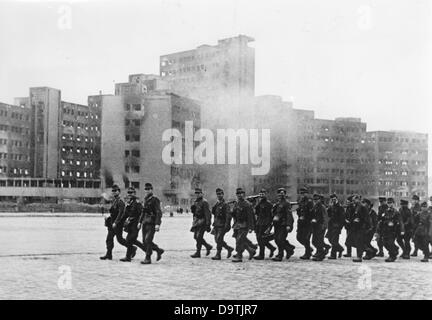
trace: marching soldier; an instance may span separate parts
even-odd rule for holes
[[[270,250],[270,258],[272,257],[276,248],[270,244],[270,239],[264,237],[269,233],[272,226],[272,205],[267,199],[266,190],[262,188],[259,195],[261,199],[255,208],[256,222],[255,227],[255,231],[259,248],[259,254],[253,258],[256,260],[263,260],[265,255],[265,246]]]
[[[284,251],[288,252],[286,258],[289,259],[294,253],[294,248],[287,239],[288,233],[292,231],[294,221],[291,210],[291,204],[286,201],[286,190],[283,188],[279,188],[277,192],[278,192],[278,200],[273,206],[272,210],[274,231],[275,233],[275,241],[278,248],[278,253],[276,257],[272,258],[273,261],[282,261],[284,255]]]
[[[312,260],[316,261],[321,261],[325,258],[325,254],[324,237],[326,229],[327,229],[326,220],[327,213],[325,208],[321,202],[321,196],[317,194],[313,194],[313,201],[314,205],[311,216],[312,218],[311,222],[312,226],[312,244],[316,249],[316,253]]]
[[[353,244],[352,229],[351,221],[353,220],[352,217],[355,211],[355,206],[353,200],[353,196],[349,196],[347,199],[347,205],[345,213],[345,219],[346,239],[345,244],[347,249],[347,253],[342,256],[347,257],[351,257],[352,255],[352,248]]]
[[[376,232],[378,221],[378,216],[376,212],[373,208],[373,203],[368,199],[363,199],[363,203],[367,209],[369,214],[371,225],[369,229],[367,230],[366,234],[366,238],[365,247],[366,253],[364,257],[365,260],[369,260],[376,256],[378,251],[375,247],[373,247],[371,243],[373,239]]]
[[[126,219],[124,223],[124,230],[128,233],[126,238],[126,242],[127,248],[126,256],[119,261],[126,262],[130,262],[134,255],[134,245],[145,251],[145,248],[143,244],[137,240],[139,232],[138,225],[139,221],[142,211],[142,204],[137,201],[136,191],[133,187],[129,187],[127,193],[127,203],[125,207],[124,216],[119,219]]]
[[[378,223],[382,220],[384,216],[387,209],[388,209],[387,200],[385,197],[379,197],[378,218]],[[379,257],[384,257],[384,253],[383,248],[384,248],[383,241],[382,237],[380,235],[378,239],[377,238],[377,243],[379,251],[377,255]]]
[[[225,202],[224,197],[224,191],[217,187],[216,192],[217,198],[218,200],[212,209],[212,213],[214,217],[213,221],[213,232],[215,237],[215,241],[217,246],[217,251],[216,255],[211,260],[221,260],[221,253],[223,247],[228,251],[227,258],[230,258],[232,253],[234,249],[232,247],[228,246],[224,239],[225,234],[230,230],[231,226],[231,217],[229,205]]]
[[[403,251],[401,257],[404,259],[410,259],[411,245],[410,243],[413,232],[414,227],[414,223],[412,213],[408,206],[408,201],[401,199],[400,202],[401,208],[399,209],[399,213],[401,217],[404,228],[405,233],[403,235],[399,233],[397,237],[397,242],[400,247]]]
[[[308,196],[308,189],[304,187],[300,189],[300,198],[298,202],[299,204],[297,211],[298,218],[297,223],[297,241],[305,247],[305,251],[304,255],[299,258],[307,261],[312,255],[312,249],[310,243],[312,232],[311,222],[312,218],[311,216],[313,207],[313,202]]]
[[[107,250],[106,254],[99,259],[104,260],[112,260],[112,251],[114,247],[114,237],[116,238],[118,243],[125,247],[127,246],[126,241],[123,236],[123,227],[124,219],[119,220],[122,217],[125,206],[124,202],[120,197],[120,187],[115,183],[112,187],[112,191],[113,201],[111,206],[109,210],[110,216],[105,219],[105,225],[107,228],[106,246]],[[134,247],[133,254],[137,251],[136,247]]]
[[[204,240],[204,232],[211,232],[211,214],[208,202],[203,197],[203,193],[201,188],[195,188],[195,194],[197,198],[191,208],[191,210],[193,213],[193,222],[191,230],[194,234],[194,238],[196,241],[196,252],[190,257],[195,258],[201,258],[201,249],[204,244],[206,251],[206,257],[211,253],[212,246]]]
[[[155,233],[159,231],[161,223],[162,213],[160,205],[160,201],[157,197],[153,195],[153,186],[149,183],[145,183],[145,193],[146,193],[144,201],[143,210],[139,220],[138,229],[141,229],[142,225],[142,236],[146,254],[145,260],[140,263],[145,264],[151,264],[151,257],[153,250],[157,252],[157,261],[160,260],[164,250],[158,247],[153,241]]]
[[[361,196],[356,194],[353,198],[355,207],[350,221],[351,230],[350,231],[352,239],[352,246],[356,248],[357,257],[353,259],[353,262],[362,262],[362,259],[365,248],[366,239],[366,235],[371,226],[370,218],[369,213],[367,209],[361,202]]]
[[[421,207],[419,201],[420,200],[418,196],[417,195],[413,195],[412,200],[412,205],[411,210],[412,212],[414,225],[413,226],[413,231],[414,233],[417,227],[416,222],[417,221],[418,221],[417,217],[420,213],[421,211]],[[416,241],[414,241],[414,236],[413,238],[414,246],[414,250],[412,254],[411,255],[412,257],[416,257],[418,254],[418,249]]]
[[[328,259],[336,259],[338,254],[339,258],[340,258],[344,249],[339,243],[339,238],[344,224],[345,218],[345,212],[344,208],[340,204],[336,194],[332,194],[330,197],[330,204],[327,210],[329,218],[329,222],[328,229],[326,237],[328,238],[331,245],[331,253]]]
[[[398,253],[398,248],[395,244],[396,239],[399,233],[404,234],[404,225],[402,221],[401,217],[399,213],[394,207],[394,198],[388,198],[387,201],[388,207],[378,225],[378,236],[382,236],[384,246],[389,253],[389,257],[384,261],[389,262],[393,262],[397,259]]]
[[[237,188],[236,192],[237,200],[234,204],[232,212],[232,216],[234,221],[233,228],[234,232],[233,236],[236,240],[236,254],[231,262],[242,262],[242,256],[245,249],[249,252],[249,261],[256,255],[256,250],[250,246],[247,240],[247,234],[252,232],[254,228],[254,216],[252,207],[250,203],[245,200],[245,191],[241,188]]]
[[[415,218],[415,223],[417,226],[414,233],[414,239],[416,244],[419,249],[423,251],[424,257],[420,262],[428,262],[430,254],[429,247],[430,237],[432,225],[432,213],[427,206],[427,202],[423,202],[421,205],[421,210],[419,214]]]

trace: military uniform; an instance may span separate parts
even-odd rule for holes
[[[382,236],[384,246],[389,253],[389,257],[385,262],[392,262],[396,260],[398,253],[398,248],[395,244],[395,240],[400,232],[404,232],[404,225],[401,217],[398,211],[394,208],[388,207],[384,214],[381,221],[379,221],[378,226],[378,232],[380,236]],[[388,199],[389,202],[394,200]]]
[[[245,249],[249,252],[249,258],[252,259],[255,254],[255,250],[248,244],[247,237],[248,231],[253,230],[254,228],[254,216],[252,207],[250,203],[244,199],[235,201],[232,211],[233,223],[233,227],[234,232],[233,236],[236,240],[236,254],[232,262],[242,262],[242,255]],[[242,189],[237,189],[237,193],[243,193]]]
[[[371,223],[369,213],[366,207],[362,203],[357,203],[354,208],[353,213],[350,218],[350,224],[351,228],[350,230],[351,242],[351,246],[356,247],[357,259],[352,260],[356,262],[360,262],[363,256],[364,251],[367,237],[367,233],[371,227]]]
[[[328,238],[331,245],[331,254],[329,258],[335,259],[338,252],[340,256],[344,249],[339,243],[339,238],[344,224],[345,218],[345,211],[343,207],[338,202],[333,205],[330,205],[327,211],[329,219],[328,225],[328,229],[326,237]]]
[[[378,207],[378,223],[382,220],[384,216],[387,209],[388,209],[388,206],[385,202]],[[377,243],[379,251],[377,255],[381,257],[385,256],[384,255],[383,249],[384,247],[383,240],[381,236],[382,235],[378,235]],[[385,200],[386,202],[386,198],[382,197],[380,197],[381,200]]]
[[[351,257],[352,255],[353,237],[351,221],[352,221],[352,217],[355,211],[355,205],[351,202],[349,202],[345,211],[345,221],[344,226],[346,230],[346,237],[345,244],[347,249],[347,253],[343,255],[345,256],[343,257]],[[348,198],[352,200],[352,196]]]
[[[325,250],[324,237],[327,227],[327,212],[323,204],[319,201],[314,204],[311,215],[312,219],[311,221],[312,225],[312,244],[316,249],[316,253],[313,259],[315,261],[322,261],[325,256]],[[318,195],[314,195],[313,200],[319,200],[322,198]]]
[[[191,257],[200,257],[201,248],[204,245],[207,251],[207,255],[209,255],[212,248],[212,246],[205,241],[204,236],[205,232],[211,232],[211,214],[208,202],[204,198],[196,199],[191,209],[193,213],[193,221],[192,225],[191,230],[194,234],[194,238],[196,241],[196,253]]]
[[[304,255],[299,258],[303,259],[309,259],[312,254],[312,249],[310,244],[312,232],[312,227],[311,225],[313,204],[312,199],[306,196],[302,196],[299,201],[299,205],[297,211],[298,220],[297,221],[297,241],[305,247],[305,251]]]
[[[219,260],[221,253],[223,247],[228,251],[228,258],[230,257],[233,250],[224,240],[225,234],[230,230],[231,226],[231,217],[229,205],[223,199],[219,201],[212,207],[213,221],[213,230],[217,247],[217,251],[216,256],[211,259],[215,260]]]
[[[419,215],[421,211],[421,207],[419,203],[418,202],[414,204],[411,209],[413,217],[413,235],[417,227],[417,223],[418,219],[417,220],[417,215]],[[418,247],[416,241],[414,241],[414,236],[412,239],[414,243],[414,250],[411,256],[417,256],[418,252]],[[419,200],[419,198],[417,196],[415,199],[413,195],[413,200]]]
[[[264,259],[264,252],[266,247],[271,251],[270,258],[272,255],[276,248],[272,245],[270,243],[271,240],[265,232],[268,232],[272,225],[272,209],[273,205],[266,199],[261,199],[261,201],[256,205],[255,210],[256,222],[255,227],[255,231],[257,240],[259,247],[259,256],[255,257],[258,261]]]
[[[402,257],[405,259],[409,259],[411,250],[411,243],[410,243],[413,233],[414,229],[414,225],[413,216],[411,211],[408,207],[408,201],[401,200],[401,205],[404,205],[399,209],[399,213],[401,217],[405,232],[404,235],[398,234],[397,239],[398,244],[402,250]]]
[[[274,204],[272,210],[274,231],[275,233],[275,241],[278,248],[278,255],[274,260],[280,261],[283,257],[285,251],[287,251],[287,259],[294,253],[293,246],[289,243],[287,239],[288,233],[293,230],[293,222],[294,222],[291,210],[291,206],[289,202],[287,202],[285,198],[281,198],[278,202]],[[287,227],[291,228],[288,232]]]
[[[161,224],[162,213],[160,205],[160,200],[155,196],[151,194],[144,199],[144,203],[142,213],[139,220],[140,224],[142,224],[142,235],[143,243],[145,247],[146,257],[143,263],[146,264],[151,262],[151,257],[153,250],[157,252],[159,260],[164,250],[158,247],[153,241],[155,233],[155,227],[156,225],[160,226]]]
[[[370,205],[369,214],[370,222],[371,224],[369,229],[367,230],[366,235],[365,248],[366,254],[364,258],[368,260],[373,259],[371,258],[375,257],[378,252],[376,248],[372,246],[372,242],[373,238],[376,233],[378,222],[378,215],[374,209],[373,209],[371,203]]]
[[[430,253],[429,249],[429,245],[432,229],[432,210],[422,210],[419,214],[415,216],[415,223],[417,227],[414,232],[414,240],[418,248],[423,251],[424,257],[421,262],[427,262],[429,258]],[[422,206],[427,207],[427,203],[423,203]]]
[[[131,261],[132,256],[134,253],[134,245],[145,251],[145,247],[141,242],[137,240],[139,232],[138,225],[139,221],[143,208],[141,203],[136,200],[138,199],[134,196],[129,203],[126,204],[123,217],[119,219],[125,219],[124,225],[124,229],[127,233],[126,242],[127,248],[126,257],[120,260],[125,261]]]

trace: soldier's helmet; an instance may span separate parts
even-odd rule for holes
[[[216,189],[216,194],[220,193],[223,194],[224,194],[224,193],[223,189],[219,188]]]
[[[401,199],[400,201],[400,205],[403,206],[407,206],[408,205],[408,201],[406,200]]]
[[[426,201],[422,203],[421,206],[422,207],[428,208],[427,207],[428,205]]]
[[[418,200],[416,201],[420,200],[418,195],[413,195],[412,198],[412,200]]]
[[[394,198],[388,198],[387,201],[389,203],[394,203],[394,201],[395,203]]]
[[[323,197],[319,194],[315,193],[313,196],[313,200],[321,200],[322,198]]]
[[[128,196],[133,197],[137,196],[136,195],[136,191],[134,187],[129,187],[127,191]]]
[[[282,193],[286,195],[286,189],[284,188],[278,188],[277,192],[278,194]]]
[[[383,202],[387,200],[386,197],[378,197],[379,202]]]
[[[245,191],[241,188],[237,188],[236,190],[236,194],[245,194]]]
[[[153,188],[152,184],[150,183],[145,183],[145,190],[152,190]]]
[[[115,183],[112,187],[112,192],[120,191],[120,187],[116,184]]]

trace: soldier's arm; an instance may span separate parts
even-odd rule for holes
[[[293,230],[294,219],[293,216],[291,208],[291,207],[288,203],[286,210],[287,218],[286,216],[287,220],[286,219],[287,223],[287,226],[289,226],[291,231]]]
[[[161,225],[162,213],[161,207],[160,205],[160,201],[159,199],[155,197],[154,200],[154,208],[156,217],[155,220],[155,225]]]
[[[253,210],[251,205],[248,205],[246,208],[247,212],[248,222],[248,228],[249,230],[253,230],[255,226],[254,215]]]
[[[400,232],[403,233],[405,232],[405,225],[404,225],[402,216],[399,212],[397,215],[397,218],[399,222],[400,228]]]
[[[126,207],[124,202],[120,199],[117,203],[117,206],[118,214],[114,222],[116,225],[119,224],[123,217],[125,213],[125,209]]]
[[[232,215],[228,204],[225,204],[223,208],[224,211],[226,216],[225,226],[225,230],[229,230],[231,227],[231,225]]]
[[[211,225],[211,214],[208,202],[207,201],[203,201],[203,206],[204,214],[207,227]]]

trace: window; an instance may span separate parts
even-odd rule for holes
[[[140,141],[140,135],[134,135],[134,141]]]
[[[134,125],[136,126],[140,126],[141,122],[139,119],[135,119],[137,120],[134,120]]]
[[[125,110],[128,111],[130,111],[130,107],[131,109],[130,104],[126,104],[125,106]]]
[[[133,188],[134,186],[135,189],[139,189],[140,185],[140,183],[138,182],[131,182]]]
[[[130,140],[130,136],[129,135],[125,135],[125,140],[128,141]]]
[[[133,106],[135,111],[140,111],[141,109],[141,104],[134,104]]]
[[[125,172],[128,173],[129,173],[129,166],[126,165],[125,168]]]
[[[125,126],[129,126],[130,124],[130,120],[126,119],[125,122]]]
[[[140,157],[140,151],[138,150],[132,150],[132,156],[136,157]]]
[[[135,173],[139,173],[140,171],[140,166],[134,166],[133,169],[134,174]]]
[[[130,151],[129,150],[125,150],[125,157],[128,157],[130,155]]]

